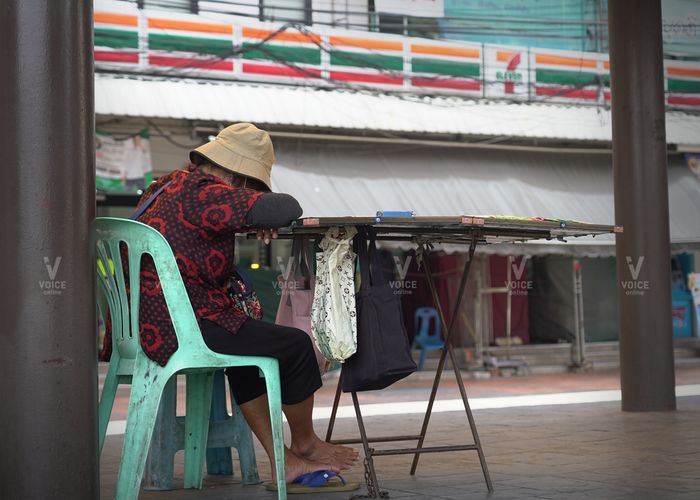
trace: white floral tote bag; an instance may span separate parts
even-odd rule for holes
[[[353,226],[341,228],[331,226],[320,244],[322,251],[316,254],[316,283],[311,314],[311,329],[317,345],[326,358],[342,362],[354,354],[357,348],[357,335],[355,297],[355,254],[352,250],[352,240],[357,231]]]

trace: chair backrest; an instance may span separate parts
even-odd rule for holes
[[[139,335],[140,269],[143,256],[148,253],[153,260],[178,341],[179,349],[188,344],[192,347],[204,347],[197,322],[172,251],[166,239],[155,229],[139,222],[124,219],[103,217],[93,220],[91,235],[91,248],[97,283],[97,302],[101,309],[106,305],[110,310],[112,333],[112,350],[118,350],[120,358],[134,359],[140,350]],[[127,261],[130,292],[128,296],[121,250],[124,246],[128,253]],[[106,318],[106,310],[101,312]]]
[[[414,318],[415,318],[416,339],[437,339],[441,338],[441,327],[438,314],[436,309],[432,307],[421,307],[416,309]],[[431,328],[431,319],[434,324],[434,328]]]

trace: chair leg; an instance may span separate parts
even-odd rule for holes
[[[201,489],[203,478],[203,467],[206,455],[209,426],[209,420],[213,388],[213,378],[214,372],[188,374],[186,381],[186,397],[185,438],[185,465],[184,488],[192,488]]]
[[[279,366],[277,360],[270,360],[270,364],[260,366],[265,377],[270,413],[275,460],[275,466],[277,482],[278,500],[286,500],[287,496],[286,488],[285,469],[283,428],[281,397],[281,388],[279,372]]]
[[[185,437],[178,437],[179,432],[176,414],[177,398],[177,375],[170,378],[163,391],[151,442],[148,458],[146,463],[142,485],[145,490],[173,490],[174,462],[175,454],[181,448]]]
[[[103,387],[101,397],[99,403],[99,452],[100,456],[105,441],[107,428],[118,386],[118,380],[117,371],[118,359],[116,355],[110,364]]]
[[[234,425],[228,414],[226,402],[226,390],[223,370],[218,370],[214,375],[213,391],[210,418],[210,423],[224,421]],[[206,457],[207,473],[210,475],[233,475],[232,455],[230,446],[220,448],[208,448],[206,452]]]
[[[122,460],[119,471],[115,495],[115,500],[133,500],[138,498],[139,491],[162,393],[168,378],[165,371],[152,376],[150,372],[156,367],[152,361],[145,360],[145,357],[137,360],[132,382],[122,456]]]
[[[235,446],[238,453],[241,472],[241,483],[244,485],[255,485],[261,482],[259,477],[252,434],[251,430],[233,396],[233,391],[229,388],[232,405],[232,415],[234,432],[237,437],[237,442]]]
[[[425,361],[427,357],[428,351],[428,350],[425,346],[421,346],[421,354],[420,356],[418,370],[421,371],[423,370]]]

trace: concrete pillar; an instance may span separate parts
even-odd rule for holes
[[[94,300],[88,243],[89,225],[95,211],[92,0],[3,0],[0,4],[0,59],[3,65],[0,80],[0,151],[3,165],[0,184],[0,289],[2,294],[0,302],[0,428],[3,434],[0,449],[0,499],[94,499],[99,498],[97,442],[97,375]]]
[[[672,410],[676,408],[670,285],[670,251],[668,189],[661,13],[661,0],[639,0],[633,3],[622,0],[608,0],[612,107],[615,223],[624,226],[624,233],[617,236],[617,266],[619,310],[622,408],[626,411]]]

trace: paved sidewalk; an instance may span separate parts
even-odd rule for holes
[[[679,397],[677,412],[639,413],[622,413],[619,402],[608,402],[526,406],[542,397],[516,398],[530,394],[567,393],[562,401],[575,401],[581,390],[608,396],[619,388],[618,372],[611,371],[602,373],[545,375],[504,379],[470,380],[466,383],[471,400],[480,403],[508,396],[507,408],[474,410],[476,419],[495,489],[491,497],[487,493],[476,452],[468,451],[422,455],[416,476],[408,475],[412,456],[375,457],[381,488],[388,491],[391,498],[437,499],[678,499],[700,499],[700,395]],[[423,415],[404,410],[408,402],[424,399],[432,382],[428,373],[419,373],[385,391],[361,396],[361,404],[394,403],[396,412],[381,410],[377,416],[367,416],[365,422],[369,435],[413,434],[420,429]],[[205,476],[203,491],[175,489],[168,492],[143,492],[139,498],[158,500],[200,499],[275,499],[276,495],[259,486],[243,486],[237,484],[236,478]],[[426,445],[470,443],[470,434],[463,411],[448,409],[432,416]],[[112,498],[123,437],[118,433],[107,438],[101,464],[102,498]],[[700,368],[677,370],[677,383],[684,393],[699,394]],[[357,437],[355,418],[342,418],[337,421],[335,437]],[[330,380],[318,394],[317,406],[330,406],[335,384]],[[458,398],[456,384],[447,378],[438,395],[439,400]],[[269,478],[269,466],[262,450],[257,448],[258,468],[262,479]],[[360,464],[344,474],[348,480],[363,482],[363,470]],[[115,411],[114,419],[123,418],[128,391],[124,391]],[[311,495],[314,500],[345,499],[351,496],[347,493]],[[182,457],[180,453],[176,460],[176,488],[182,488]],[[324,435],[328,420],[319,417],[315,422],[318,433]],[[350,397],[344,396],[340,405],[350,405]],[[356,493],[367,493],[363,486]]]

